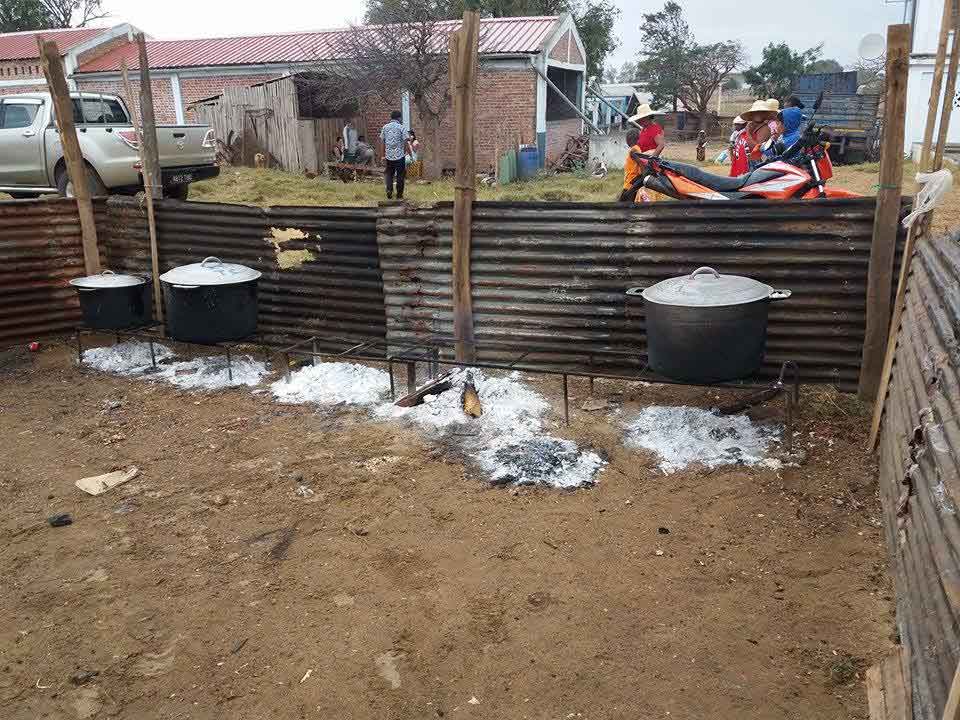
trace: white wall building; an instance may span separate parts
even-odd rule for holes
[[[924,134],[943,9],[943,0],[914,0],[907,4],[905,21],[913,23],[913,43],[909,70],[905,137],[907,151],[918,157]],[[949,145],[960,145],[960,110],[957,96],[950,99],[953,109],[947,139]]]

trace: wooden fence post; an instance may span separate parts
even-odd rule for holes
[[[136,33],[135,38],[138,48],[139,57],[140,89],[139,95],[142,130],[142,173],[144,178],[145,192],[149,192],[155,200],[163,199],[163,190],[161,180],[154,109],[148,57],[143,33]]]
[[[456,168],[453,218],[452,289],[456,360],[462,362],[473,362],[476,358],[472,303],[470,258],[471,254],[472,210],[476,183],[474,140],[474,119],[479,30],[479,11],[465,8],[461,29],[450,37],[450,70],[456,131]]]
[[[932,144],[936,120],[937,110],[940,104],[941,90],[949,35],[953,24],[952,19],[952,11],[955,0],[944,0],[940,32],[930,96],[928,104],[928,112],[919,167],[924,173],[928,168],[930,149]]]
[[[155,218],[154,201],[151,186],[145,185],[145,192],[151,259],[151,265],[153,288],[154,310],[155,317],[162,324],[164,320],[164,314],[162,300],[162,295],[159,277],[159,268],[158,247]],[[135,136],[139,139],[138,146],[139,157],[142,165],[144,157],[142,138],[140,126],[132,105],[129,109],[131,113],[131,120],[134,126]],[[128,73],[128,68],[125,59],[121,64],[121,71],[124,90],[127,98],[132,102],[133,95]],[[146,182],[150,183],[150,176],[145,174],[144,178]]]
[[[73,108],[69,89],[66,82],[62,61],[57,42],[38,39],[39,52],[42,66],[51,94],[68,176],[72,183],[80,220],[85,270],[87,274],[99,273],[101,269],[97,233],[86,170],[74,123]]]
[[[884,131],[881,151],[880,176],[869,266],[866,311],[866,326],[859,386],[859,397],[865,401],[874,401],[879,388],[891,316],[891,297],[893,289],[893,265],[899,226],[903,170],[907,77],[912,26],[905,24],[888,26]]]
[[[872,452],[878,440],[885,400],[889,385],[905,300],[906,288],[917,240],[929,229],[929,215],[916,219],[909,229],[904,250],[887,342],[883,367],[881,371],[879,388],[876,394],[867,449]],[[942,167],[944,151],[953,108],[953,99],[956,88],[960,54],[957,50],[958,44],[956,40],[951,50],[950,63],[932,168],[920,164],[920,171],[938,170]],[[941,87],[936,82],[931,89],[931,96],[928,108],[927,127],[932,129],[939,107],[941,96]],[[950,19],[954,28],[954,39],[960,32],[960,12],[953,12]],[[932,135],[924,139],[921,157],[929,161]],[[948,6],[957,4],[957,0],[948,0]],[[941,36],[945,35],[942,27]]]

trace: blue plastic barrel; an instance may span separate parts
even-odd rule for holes
[[[539,171],[540,167],[539,150],[536,145],[525,145],[520,147],[518,155],[518,176],[522,179],[527,179],[535,177]]]

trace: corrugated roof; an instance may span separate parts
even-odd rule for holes
[[[147,41],[147,54],[152,69],[210,66],[311,62],[337,59],[343,55],[348,28],[310,32],[187,40]],[[559,19],[555,16],[485,19],[481,21],[480,54],[534,53],[539,51]],[[82,66],[77,72],[118,72],[124,59],[131,70],[139,67],[135,45],[124,45]],[[459,28],[461,20],[443,21],[436,43],[438,51],[446,51],[445,35]]]
[[[61,53],[65,53],[75,46],[80,44],[97,35],[107,32],[109,28],[77,28],[73,29],[52,29],[0,34],[0,60],[21,60],[39,58],[37,38],[42,37],[48,40],[56,40]]]

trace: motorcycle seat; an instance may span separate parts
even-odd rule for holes
[[[724,176],[708,172],[696,166],[678,162],[662,160],[661,165],[682,175],[692,181],[717,192],[726,192],[737,191],[749,183],[751,174],[749,173],[734,177]]]

